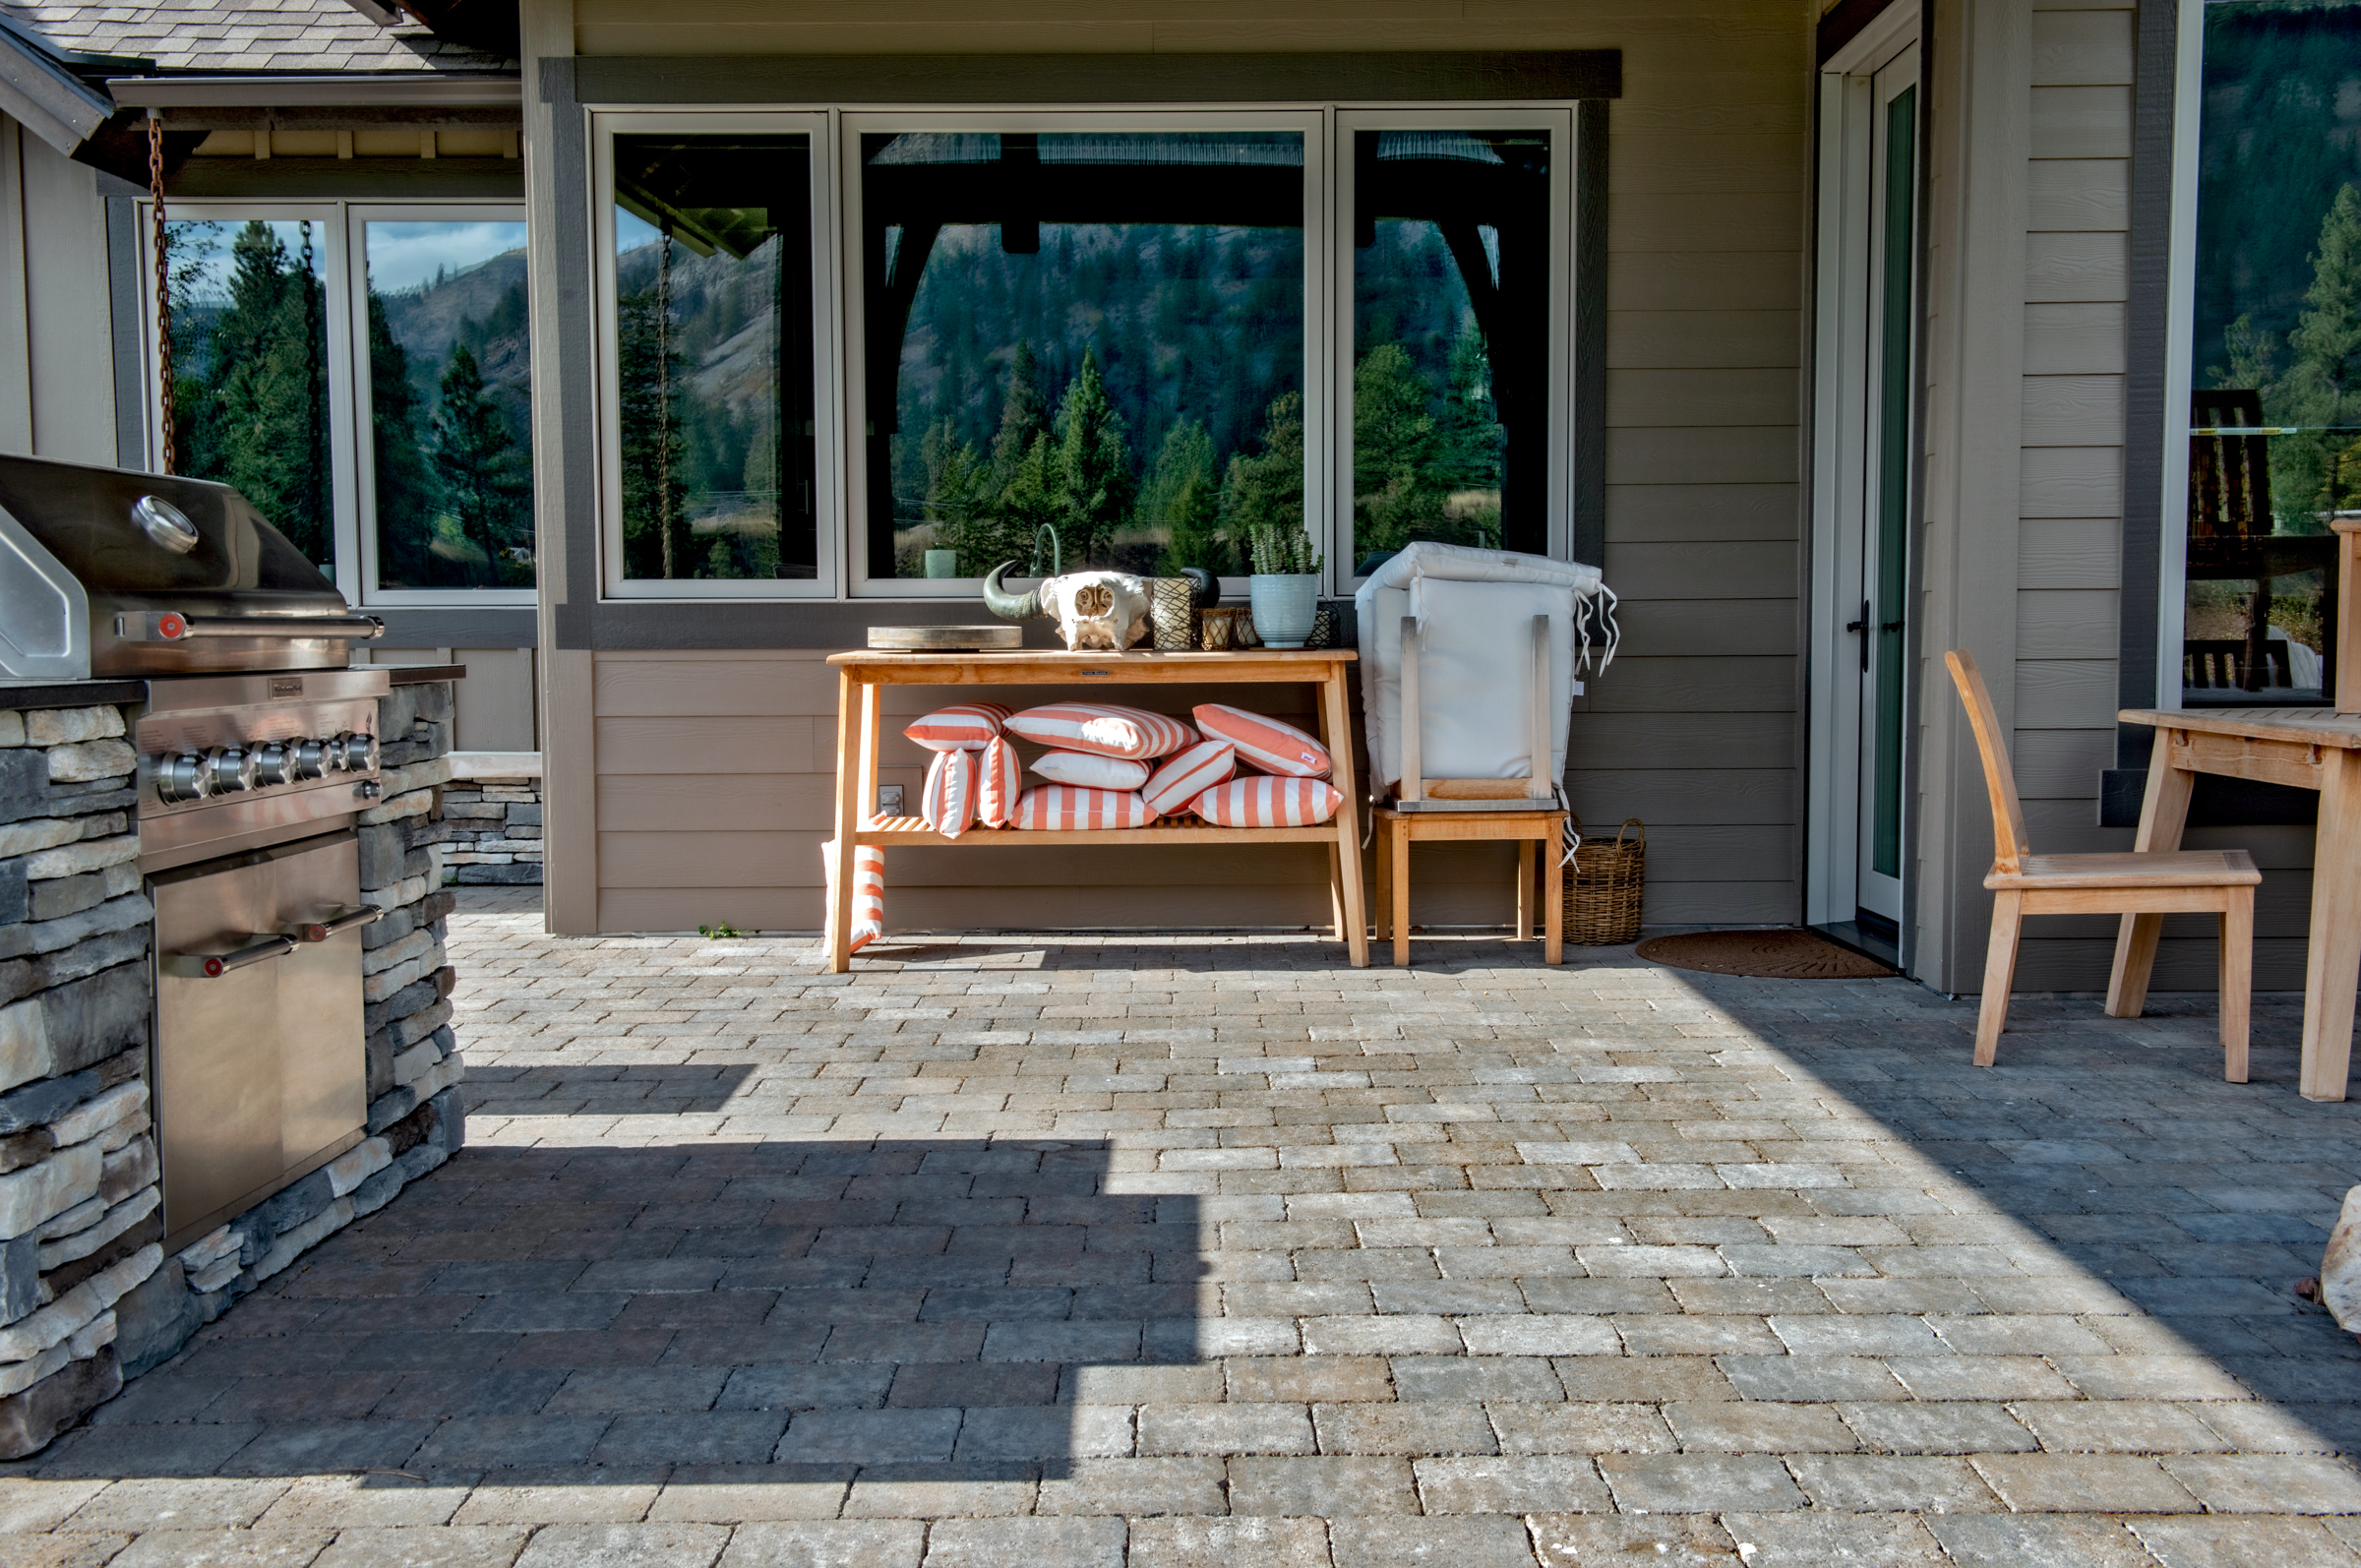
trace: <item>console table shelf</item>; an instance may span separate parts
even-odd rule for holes
[[[1345,668],[1358,658],[1353,650],[1256,650],[1230,653],[1084,652],[939,653],[864,650],[830,656],[839,673],[835,843],[920,847],[1201,844],[1304,844],[1326,849],[1335,937],[1345,941],[1353,967],[1366,967],[1368,954]],[[873,815],[881,739],[881,692],[886,685],[1114,687],[1176,684],[1234,685],[1307,684],[1318,688],[1318,732],[1334,762],[1333,783],[1345,799],[1334,821],[1316,826],[1232,828],[1167,816],[1142,828],[1027,830],[973,827],[953,841],[934,832],[920,817]],[[849,971],[853,877],[838,875],[827,908],[826,942],[831,973]]]

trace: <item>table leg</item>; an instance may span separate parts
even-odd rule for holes
[[[1514,939],[1520,942],[1530,939],[1532,928],[1532,908],[1535,880],[1535,841],[1528,839],[1517,840],[1518,858]]]
[[[1375,836],[1375,907],[1373,913],[1376,935],[1381,938],[1391,935],[1392,881],[1394,874],[1391,833],[1388,829]]]
[[[2339,748],[2326,754],[2315,852],[2299,1090],[2305,1099],[2321,1101],[2345,1100],[2355,1007],[2357,973],[2361,973],[2361,754]]]
[[[1337,818],[1342,922],[1352,967],[1367,968],[1368,956],[1360,848],[1359,795],[1354,776],[1352,737],[1343,662],[1330,665],[1328,674],[1321,682],[1321,735],[1333,760],[1332,782],[1344,797]]]
[[[855,839],[860,820],[861,760],[866,752],[860,730],[865,708],[860,693],[869,689],[857,687],[848,671],[840,673],[837,736],[837,782],[834,819],[835,873],[830,882],[826,927],[829,972],[846,973],[850,966],[849,936],[855,892]]]
[[[1553,966],[1563,963],[1563,877],[1562,847],[1554,827],[1551,836],[1544,842],[1542,849],[1544,868],[1544,918],[1545,936],[1544,962]]]
[[[1399,967],[1408,967],[1410,962],[1409,940],[1410,933],[1409,909],[1410,897],[1410,821],[1405,818],[1396,818],[1389,826],[1389,858],[1392,868],[1392,900],[1393,963]]]
[[[2168,852],[2179,848],[2194,786],[2195,774],[2172,766],[2170,743],[2175,732],[2159,727],[2155,739],[2141,818],[2133,849],[2141,853]],[[2163,919],[2160,914],[2125,914],[2121,920],[2105,1011],[2116,1017],[2140,1016],[2152,971]]]

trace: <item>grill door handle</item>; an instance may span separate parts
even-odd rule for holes
[[[298,924],[292,932],[296,940],[304,942],[320,942],[345,932],[371,925],[384,918],[386,912],[381,907],[364,905],[356,908],[342,910],[324,921]]]
[[[215,636],[372,640],[384,635],[383,620],[368,615],[270,616],[220,616],[189,615],[170,611],[120,615],[116,619],[117,636],[128,641],[170,641]]]
[[[262,938],[250,945],[225,954],[177,954],[167,961],[170,973],[186,978],[217,978],[227,973],[285,956],[294,951],[298,943],[294,937],[280,935]]]

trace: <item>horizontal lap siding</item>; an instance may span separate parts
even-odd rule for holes
[[[1797,916],[1798,398],[1811,67],[1808,19],[1793,7],[1701,0],[1568,7],[1555,0],[1232,0],[1182,9],[1167,0],[837,4],[699,0],[654,13],[622,0],[585,0],[575,7],[577,47],[588,53],[812,52],[1604,47],[1623,50],[1623,95],[1610,109],[1606,360],[1607,581],[1623,595],[1624,654],[1577,705],[1567,783],[1586,824],[1610,830],[1629,814],[1648,820],[1650,923],[1789,922]],[[763,929],[811,929],[819,921],[819,843],[832,803],[834,683],[813,655],[633,655],[597,656],[599,926],[610,931],[686,929],[717,919]],[[942,850],[888,856],[889,924],[999,927],[1305,925],[1328,918],[1316,850]],[[1494,846],[1428,845],[1418,850],[1413,920],[1440,925],[1506,921],[1510,852]],[[916,791],[925,757],[897,738],[885,750],[882,777]],[[1304,717],[1303,699],[1283,688],[1201,694]],[[888,710],[914,716],[933,694],[889,692]],[[1186,707],[1175,692],[1142,705]]]

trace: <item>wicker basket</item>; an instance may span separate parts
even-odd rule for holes
[[[1563,935],[1566,942],[1594,945],[1620,944],[1636,941],[1640,932],[1644,888],[1645,827],[1638,818],[1627,819],[1612,842],[1584,837],[1563,886]],[[1580,818],[1570,818],[1576,833],[1582,833]]]

